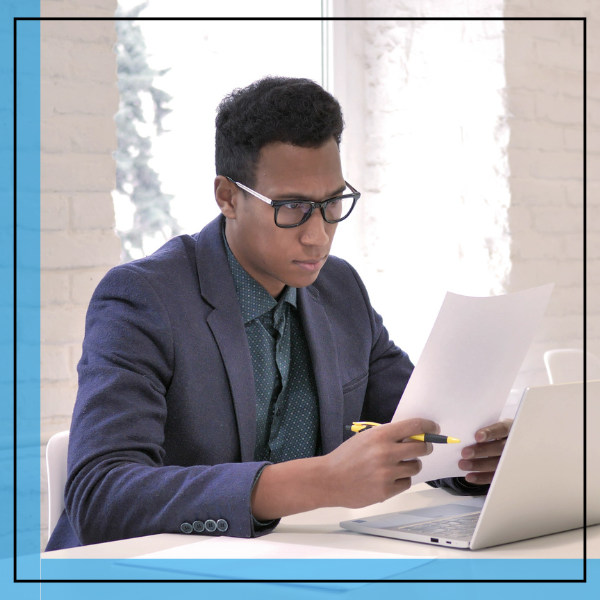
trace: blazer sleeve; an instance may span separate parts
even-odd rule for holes
[[[274,520],[268,527],[255,528],[250,507],[250,497],[253,486],[266,462],[231,463],[203,465],[201,455],[195,466],[178,466],[166,464],[163,446],[167,413],[167,394],[174,367],[173,335],[168,313],[155,290],[142,274],[125,265],[109,272],[95,291],[88,310],[82,356],[78,366],[79,388],[71,426],[65,506],[69,520],[79,540],[83,545],[161,533],[180,533],[196,522],[221,519],[228,525],[225,532],[217,530],[215,534],[239,537],[252,537],[270,532],[279,522]]]

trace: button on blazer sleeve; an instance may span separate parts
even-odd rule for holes
[[[195,456],[196,464],[171,464],[165,452],[165,436],[170,435],[170,448],[184,456],[192,438],[186,438],[186,423],[168,424],[168,404],[197,402],[199,406],[190,408],[202,419],[202,403],[226,405],[231,402],[228,389],[223,389],[221,396],[213,390],[179,388],[177,397],[168,398],[177,356],[175,349],[171,317],[155,287],[138,269],[124,265],[111,270],[94,293],[88,312],[82,357],[78,366],[79,388],[71,429],[65,502],[69,520],[80,542],[88,544],[160,533],[181,533],[183,523],[224,519],[228,525],[226,536],[251,537],[255,535],[250,507],[250,495],[255,479],[265,462],[235,462],[235,452],[224,433],[235,428],[235,421],[220,423],[195,423],[194,432],[202,431],[202,447],[211,448],[211,456]],[[202,388],[197,373],[189,385]],[[261,530],[260,534],[268,533],[276,524]],[[187,310],[183,299],[180,311]],[[182,433],[178,439],[177,426]]]

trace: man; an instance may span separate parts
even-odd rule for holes
[[[344,123],[338,102],[314,82],[301,79],[265,78],[223,99],[216,119],[216,162],[215,197],[222,214],[196,235],[176,237],[151,256],[112,269],[97,288],[90,303],[79,373],[80,385],[71,428],[65,510],[46,548],[53,549],[158,533],[177,532],[250,537],[270,532],[284,516],[324,506],[362,507],[386,499],[410,487],[410,478],[422,468],[419,458],[432,452],[431,444],[406,440],[412,435],[440,431],[437,424],[423,419],[389,423],[413,369],[407,355],[392,343],[357,273],[344,261],[328,255],[338,223],[349,217],[360,194],[344,181],[338,150]],[[476,444],[465,449],[460,466],[469,472],[465,478],[433,483],[458,493],[486,493],[508,432],[507,424],[495,424],[476,433]],[[358,419],[388,423],[354,436],[345,428]]]

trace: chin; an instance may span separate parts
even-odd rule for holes
[[[307,274],[303,276],[294,278],[294,281],[288,284],[291,287],[301,288],[306,287],[313,284],[318,278],[320,271],[319,272]]]

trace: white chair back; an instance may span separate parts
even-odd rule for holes
[[[583,380],[584,354],[582,350],[578,349],[558,349],[545,352],[544,356],[544,360],[550,383],[554,384],[575,382]],[[600,360],[588,351],[587,356],[587,370],[586,377],[588,381],[600,379]]]
[[[48,537],[49,539],[64,509],[64,493],[67,477],[67,457],[69,437],[69,431],[63,431],[52,436],[48,442],[46,449],[46,458],[48,493]]]

